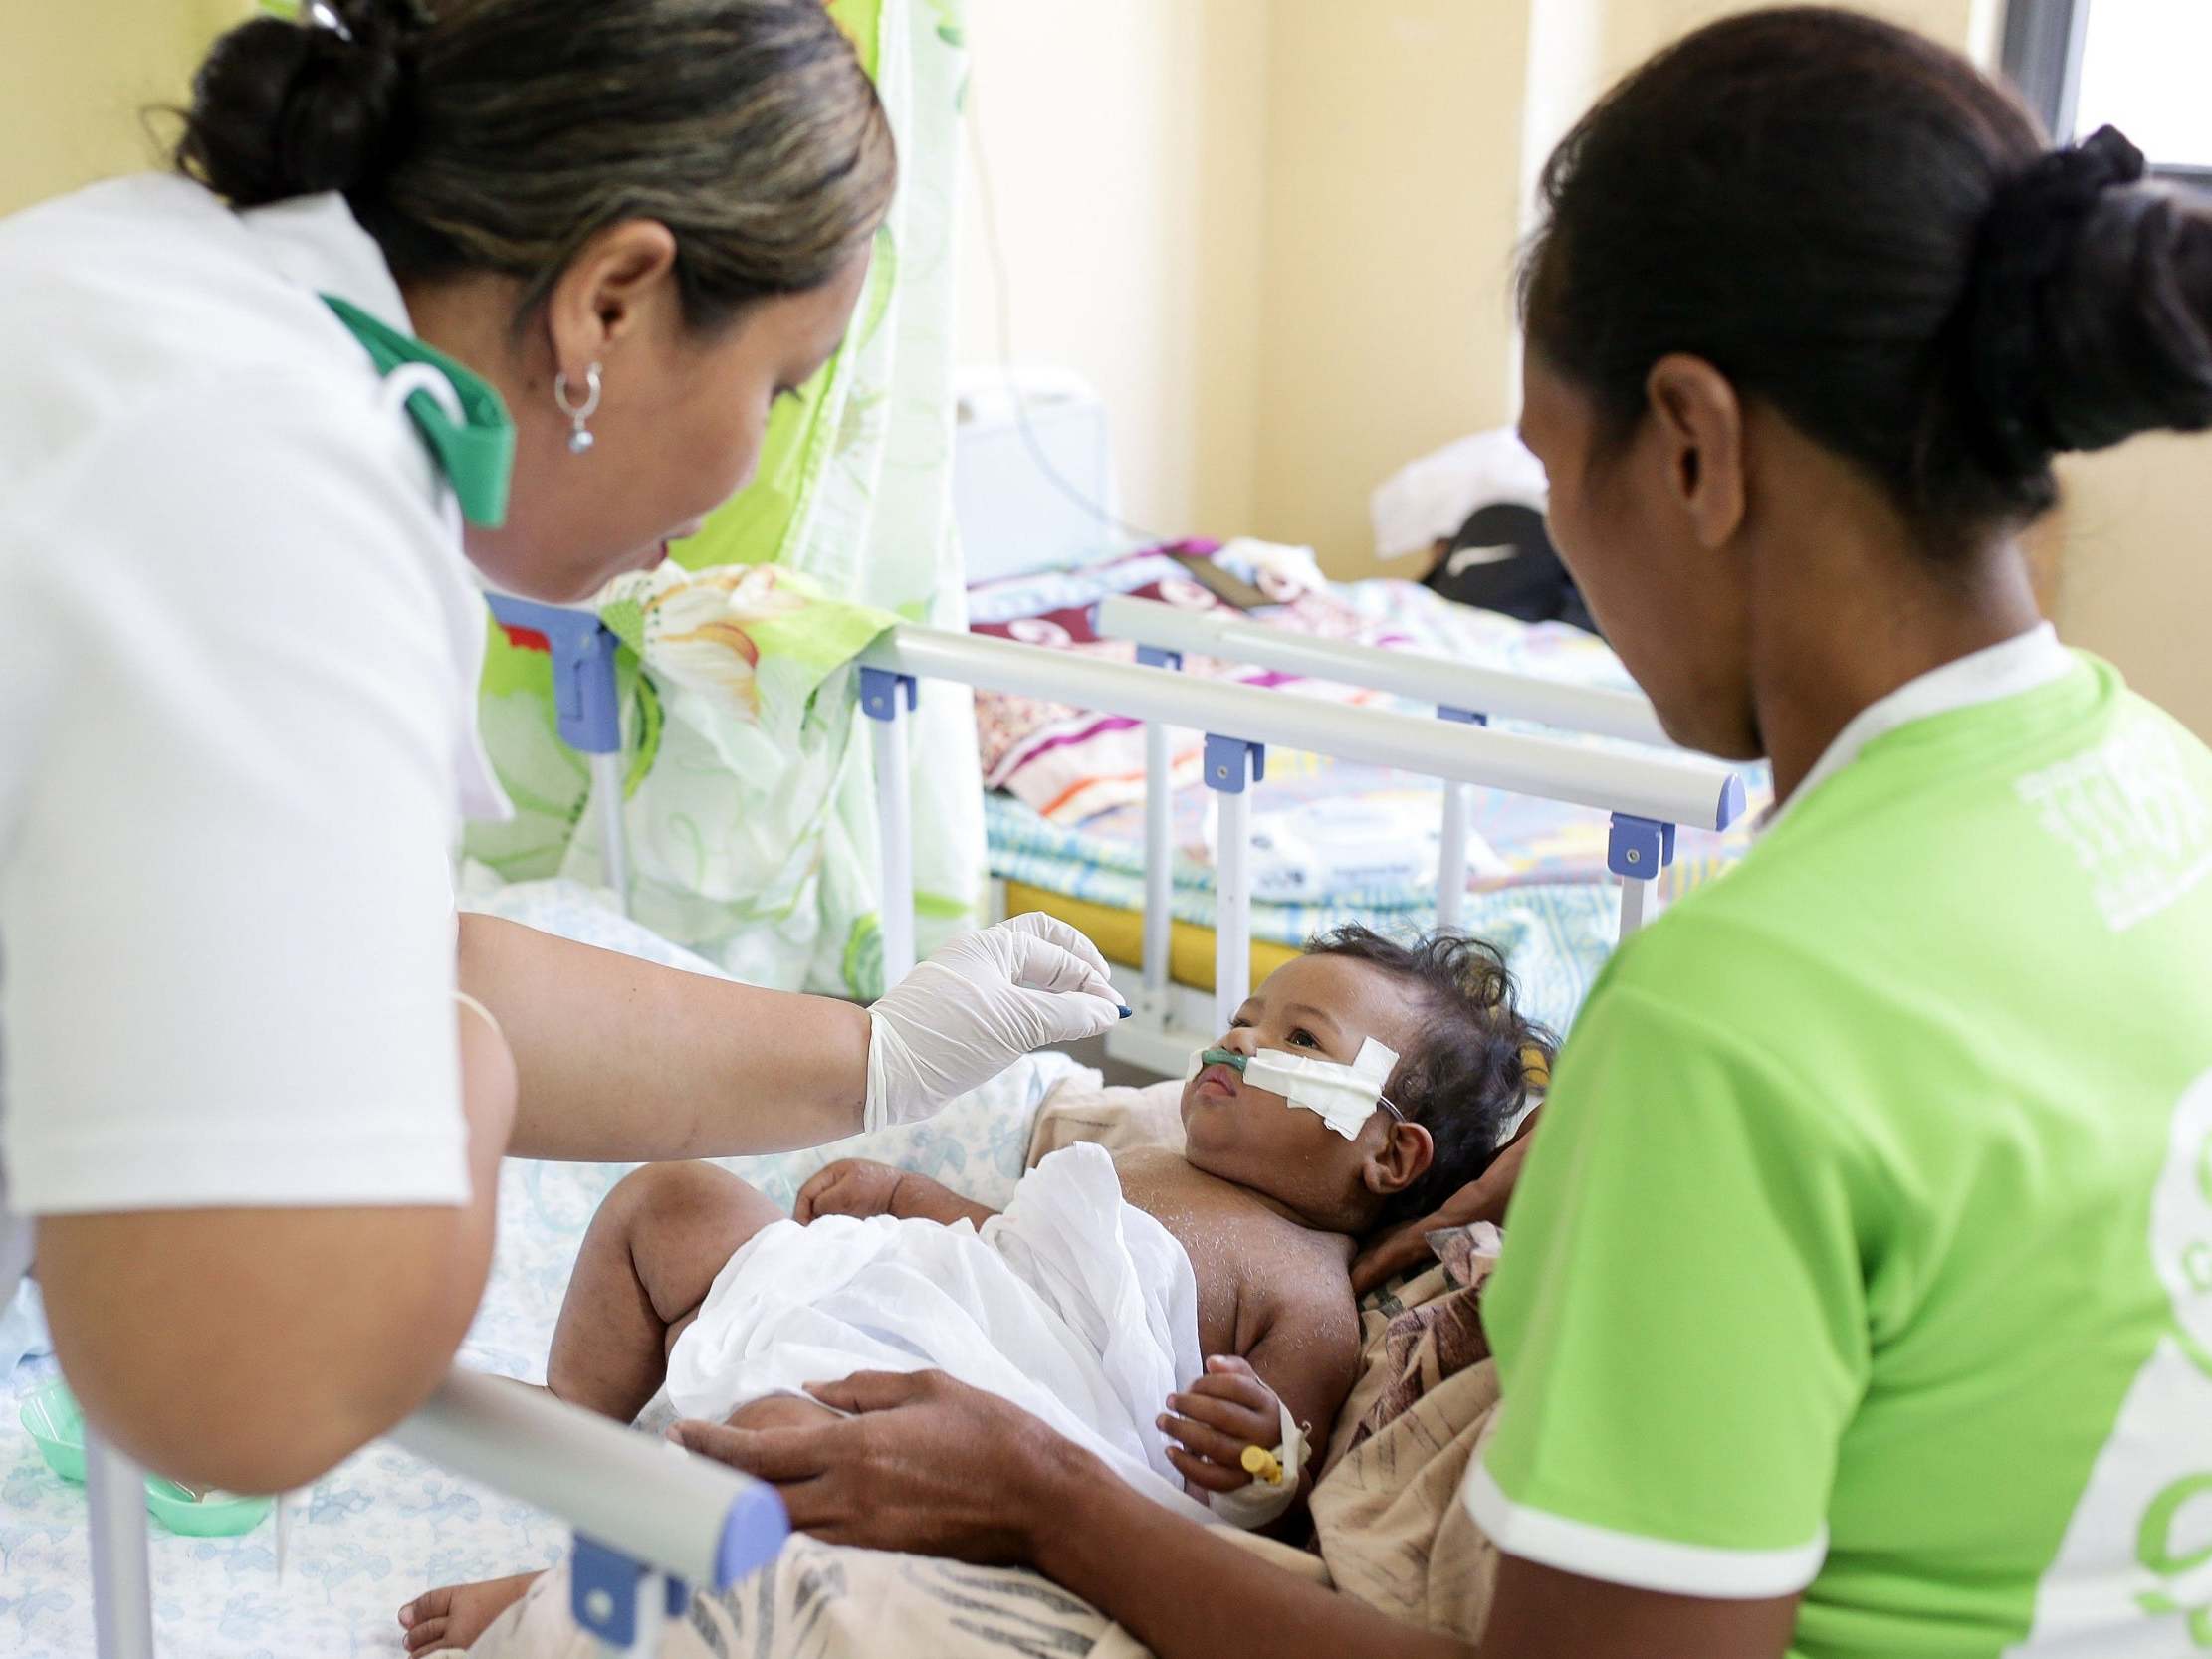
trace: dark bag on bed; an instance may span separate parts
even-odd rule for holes
[[[1529,622],[1562,621],[1595,633],[1599,632],[1573,580],[1551,544],[1541,513],[1520,504],[1493,504],[1478,509],[1467,518],[1423,583],[1452,601],[1491,610]]]

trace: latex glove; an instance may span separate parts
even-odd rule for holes
[[[995,1076],[1020,1056],[1043,1046],[1095,1036],[1115,1026],[1122,1009],[1101,954],[1079,931],[1041,913],[1028,913],[955,939],[917,967],[869,1008],[871,1027],[863,1128],[868,1131],[920,1119]]]

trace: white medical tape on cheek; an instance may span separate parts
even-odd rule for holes
[[[1352,1064],[1274,1050],[1258,1050],[1248,1061],[1243,1077],[1248,1085],[1283,1095],[1291,1106],[1315,1112],[1333,1130],[1348,1141],[1354,1139],[1381,1102],[1390,1075],[1399,1058],[1396,1052],[1373,1038],[1367,1038]]]

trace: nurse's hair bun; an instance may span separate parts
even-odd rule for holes
[[[299,22],[264,16],[237,27],[219,39],[194,77],[192,101],[176,150],[177,165],[237,207],[251,207],[326,191],[353,189],[382,176],[405,145],[412,38],[428,24],[426,14],[411,0],[305,0]]]
[[[2080,144],[2048,152],[1998,187],[1985,220],[1974,267],[1968,340],[1988,462],[2002,474],[2032,474],[2057,453],[2102,449],[2146,430],[2212,428],[2212,200],[2144,181],[2144,157],[2119,131],[2107,125]]]

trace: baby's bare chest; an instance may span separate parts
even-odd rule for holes
[[[1193,1170],[1180,1157],[1134,1157],[1126,1154],[1118,1161],[1125,1199],[1156,1218],[1183,1246],[1197,1282],[1200,1341],[1206,1354],[1246,1352],[1282,1306],[1337,1290],[1350,1299],[1344,1242],[1298,1224],[1233,1186]]]

